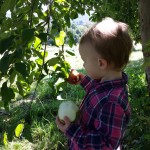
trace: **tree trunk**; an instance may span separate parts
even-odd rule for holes
[[[146,78],[147,82],[149,95],[150,95],[150,64],[149,62],[148,66],[147,64],[148,60],[150,62],[150,6],[150,0],[139,0],[139,14],[140,18],[141,34],[142,50],[143,51],[144,61],[146,65],[145,70],[146,74]]]

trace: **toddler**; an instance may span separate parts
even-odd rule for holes
[[[129,122],[130,116],[130,106],[128,100],[128,96],[127,83],[128,79],[127,75],[123,71],[129,60],[129,56],[131,52],[132,46],[132,42],[128,32],[128,26],[124,23],[115,21],[110,18],[105,18],[100,22],[92,26],[81,38],[79,45],[79,52],[84,63],[83,65],[86,71],[87,75],[84,75],[80,73],[78,75],[80,79],[75,83],[81,85],[85,89],[86,93],[80,105],[80,111],[81,111],[79,119],[73,123],[70,122],[69,118],[65,117],[65,123],[61,122],[57,116],[56,121],[58,127],[65,135],[69,141],[69,150],[115,150],[120,148],[125,131]]]

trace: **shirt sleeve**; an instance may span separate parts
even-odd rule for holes
[[[95,129],[93,130],[86,130],[82,129],[81,125],[77,124],[71,124],[67,130],[66,129],[65,135],[80,149],[86,149],[105,150],[111,150],[115,149],[119,146],[120,142],[120,140],[122,137],[124,129],[124,125],[125,115],[123,110],[120,106],[120,105],[112,103],[106,103],[98,114],[96,120],[95,118],[94,125]]]
[[[92,79],[88,76],[84,76],[84,77],[81,81],[80,85],[84,88],[85,91],[88,91],[90,88],[92,84]]]

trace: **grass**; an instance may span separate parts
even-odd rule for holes
[[[129,77],[129,84],[128,82],[129,88],[129,97],[131,108],[131,110],[132,114],[130,123],[126,133],[125,136],[123,145],[125,150],[148,150],[150,146],[150,98],[148,93],[146,79],[145,75],[144,68],[142,68],[142,64],[143,64],[142,60],[138,60],[140,61],[133,61],[127,66],[126,71],[128,73]]]
[[[63,101],[60,100],[52,99],[49,92],[50,90],[47,82],[42,82],[37,91],[36,97],[36,101],[32,103],[29,111],[26,111],[29,107],[31,103],[22,103],[11,109],[12,118],[8,121],[10,125],[11,123],[19,121],[18,114],[24,115],[27,112],[26,119],[27,124],[30,128],[31,136],[28,141],[24,139],[25,133],[22,134],[22,138],[18,139],[13,137],[13,142],[10,142],[7,147],[1,146],[0,149],[13,150],[24,150],[24,146],[27,146],[29,150],[66,150],[67,144],[67,140],[63,134],[57,129],[55,122],[55,117],[56,117],[59,104]],[[139,150],[141,149],[148,150],[150,143],[150,116],[149,118],[150,112],[150,99],[148,96],[145,78],[145,74],[142,68],[142,60],[138,61],[133,61],[129,64],[125,70],[129,76],[129,98],[132,110],[132,115],[130,124],[125,135],[123,144],[125,150]],[[67,85],[61,95],[63,99],[72,100],[79,104],[84,96],[84,92],[82,88],[78,85],[74,86],[67,84]],[[3,122],[0,118],[0,131],[2,130],[2,126]],[[79,70],[80,72],[84,72],[84,70]],[[10,127],[8,124],[6,128]],[[31,140],[32,142],[28,142]],[[31,139],[32,136],[32,140]]]

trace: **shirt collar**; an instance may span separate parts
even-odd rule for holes
[[[93,81],[95,85],[95,86],[99,86],[104,88],[107,89],[113,88],[116,87],[121,87],[126,85],[128,80],[128,77],[126,73],[122,72],[122,79],[117,79],[109,81],[105,81],[101,83],[99,82],[101,81],[93,80]]]

